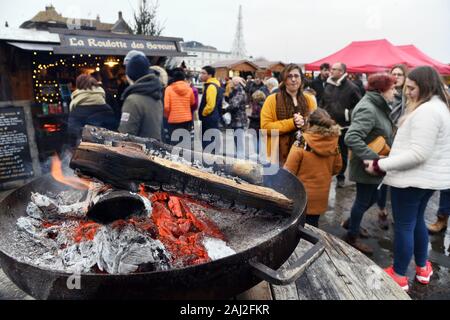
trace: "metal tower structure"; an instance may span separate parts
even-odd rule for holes
[[[247,54],[245,47],[245,44],[243,30],[242,6],[242,5],[239,6],[239,11],[237,28],[231,52],[233,58],[241,59],[246,58]]]

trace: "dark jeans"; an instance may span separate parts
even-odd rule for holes
[[[236,158],[243,159],[245,158],[245,133],[244,128],[233,128],[231,129],[235,130],[234,135],[234,155]]]
[[[351,211],[350,217],[349,234],[355,237],[359,235],[360,227],[361,222],[364,214],[377,200],[377,189],[378,185],[374,184],[368,184],[356,183],[356,197],[353,205]]]
[[[414,253],[416,265],[420,267],[424,267],[428,256],[428,247],[429,241],[427,228],[425,223],[424,214],[427,204],[434,191],[430,190],[415,188],[399,188],[391,187],[391,198],[394,222],[394,269],[396,273],[402,276],[406,274],[408,266]]]
[[[337,177],[338,180],[345,180],[345,172],[347,167],[348,159],[348,148],[344,141],[345,136],[348,130],[349,129],[342,129],[341,134],[341,136],[339,136],[339,140],[338,142],[341,153],[342,159],[342,168]]]
[[[215,136],[211,137],[212,141],[206,140],[205,139],[205,132],[210,129],[214,129],[219,130],[219,126],[218,122],[213,124],[206,124],[206,126],[204,121],[202,124],[202,138],[201,136],[202,142],[202,146],[204,150],[207,146],[208,146],[213,143],[215,148],[215,152],[219,152],[222,142],[220,139],[217,142]]]
[[[377,200],[377,204],[379,208],[380,209],[384,209],[386,208],[387,194],[388,190],[388,186],[383,184],[379,190],[378,191]]]
[[[319,223],[320,215],[307,215],[306,218],[306,223],[317,228],[319,227]]]
[[[176,145],[181,141],[172,141],[172,135],[175,130],[179,129],[183,129],[190,132],[191,130],[192,132],[193,123],[194,122],[190,121],[188,122],[173,124],[168,123],[167,125],[168,133],[168,139],[170,139],[166,142],[172,145]]]
[[[438,214],[446,216],[450,216],[450,189],[446,189],[448,190],[441,190],[440,192],[440,196],[439,205]]]

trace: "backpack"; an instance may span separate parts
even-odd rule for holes
[[[219,108],[216,110],[219,110],[219,113],[221,113],[223,105],[224,96],[225,92],[224,88],[215,84],[216,83],[210,83],[206,85],[205,86],[205,94],[210,84],[217,88],[216,89],[217,91],[216,104],[215,108]]]
[[[220,120],[222,113],[223,102],[224,98],[224,94],[225,92],[223,88],[213,83],[210,83],[205,85],[204,94],[206,95],[207,90],[209,86],[210,85],[211,85],[215,86],[217,91],[216,102],[215,107],[212,113],[207,117],[206,118],[214,122]],[[201,121],[205,120],[205,119],[202,115],[203,110],[205,106],[201,104],[201,108],[199,110],[199,117]]]

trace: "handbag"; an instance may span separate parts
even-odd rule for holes
[[[371,142],[368,145],[369,148],[376,153],[381,156],[388,156],[390,151],[390,148],[385,139],[383,136],[379,136],[376,138]]]
[[[371,141],[367,146],[373,151],[379,155],[384,157],[388,156],[390,152],[390,148],[385,139],[383,136],[378,136],[378,137]],[[349,158],[352,158],[352,152],[353,151],[349,150]]]

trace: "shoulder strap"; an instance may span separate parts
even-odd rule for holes
[[[205,85],[206,87],[210,85],[212,85],[216,87],[216,89],[220,89],[220,88],[217,84],[213,83],[206,83]]]

